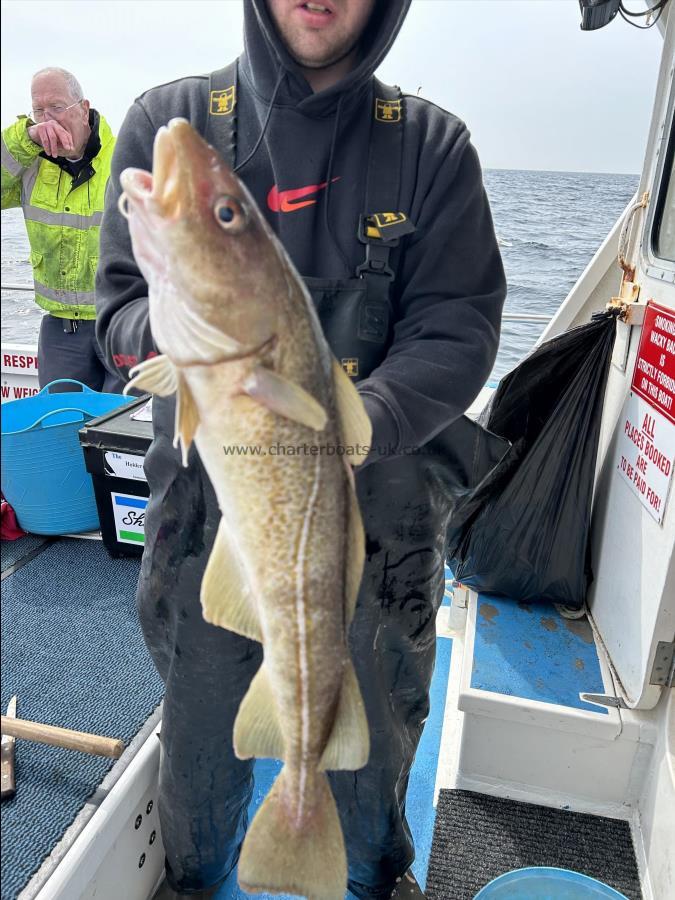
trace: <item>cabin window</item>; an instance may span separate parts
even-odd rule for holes
[[[668,261],[675,263],[675,128],[671,127],[670,139],[668,144],[660,191],[658,196],[653,233],[653,251],[655,256]]]

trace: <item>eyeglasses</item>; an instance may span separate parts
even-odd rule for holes
[[[79,100],[68,106],[56,105],[47,106],[46,108],[32,108],[32,116],[35,122],[39,122],[43,120],[46,113],[48,113],[55,118],[59,118],[61,116],[67,111],[81,103],[84,98],[80,98]]]

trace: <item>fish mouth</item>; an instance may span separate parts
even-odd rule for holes
[[[120,212],[129,219],[129,203],[133,208],[134,212],[140,214],[142,219],[176,219],[180,214],[179,180],[178,161],[176,147],[169,127],[163,126],[158,131],[155,137],[153,152],[153,172],[132,168],[125,169],[120,176],[120,181],[123,191],[119,201]]]

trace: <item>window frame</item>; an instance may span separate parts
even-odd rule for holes
[[[658,147],[659,156],[651,191],[648,216],[643,233],[642,252],[646,261],[645,270],[648,275],[666,282],[675,283],[675,262],[658,256],[655,249],[657,233],[661,223],[671,176],[675,178],[672,165],[675,152],[675,88],[671,82],[669,99]]]

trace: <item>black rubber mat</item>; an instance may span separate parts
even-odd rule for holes
[[[498,798],[464,790],[440,790],[425,895],[430,900],[471,900],[484,885],[505,872],[530,866],[549,866],[577,871],[606,883],[632,900],[642,900],[637,867],[629,824],[624,821]]]

